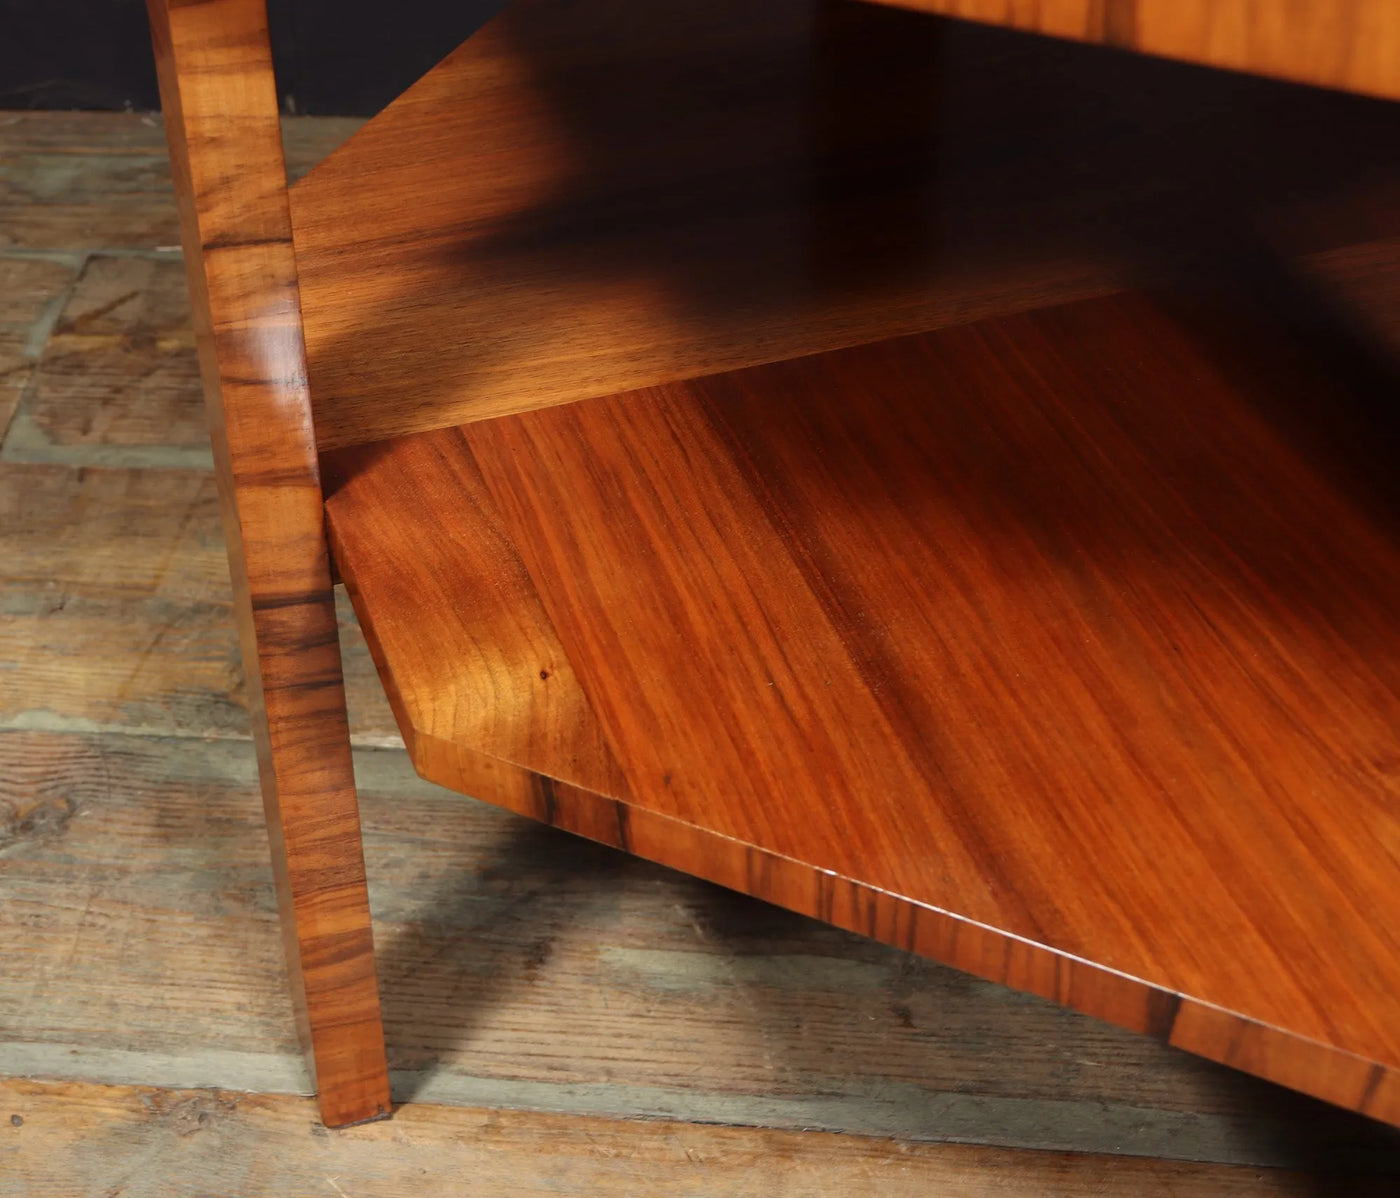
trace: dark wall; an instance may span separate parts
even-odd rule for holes
[[[504,5],[504,0],[268,0],[279,88],[284,109],[317,114],[368,115],[378,110]],[[154,109],[159,105],[143,0],[0,0],[0,108]]]

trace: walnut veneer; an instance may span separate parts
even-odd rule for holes
[[[1379,103],[1066,47],[1033,62],[1021,41],[979,46],[967,29],[910,12],[825,1],[519,0],[289,192],[285,184],[262,0],[150,0],[289,960],[328,1124],[385,1114],[388,1085],[333,612],[327,529],[417,768],[429,778],[593,838],[1034,992],[1376,1117],[1400,1124],[1400,751],[1400,562],[1393,457],[1396,375],[1397,113]],[[924,7],[1380,94],[1400,95],[1397,28],[1385,3],[928,3]]]

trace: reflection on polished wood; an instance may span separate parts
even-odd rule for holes
[[[331,539],[417,766],[427,777],[638,854],[1050,998],[1381,1119],[1400,1123],[1400,795],[1400,557],[1395,486],[1364,378],[1333,382],[1322,359],[1281,333],[1127,294],[332,453]]]
[[[1400,576],[1393,457],[1377,397],[1392,403],[1398,174],[1375,148],[1400,144],[1400,115],[1390,106],[835,0],[519,0],[287,194],[262,0],[150,0],[289,956],[329,1124],[382,1115],[389,1101],[316,455],[334,481],[328,531],[416,765],[425,776],[560,826],[1081,1009],[1400,1125],[1400,920],[1396,908]],[[1301,6],[1285,27],[1245,0],[1235,26],[1197,4],[1056,1],[1016,7],[1027,27],[1384,92],[1371,52],[1393,65],[1395,28],[1364,0]],[[1235,298],[1207,315],[1145,299],[1133,286],[1187,278]]]
[[[379,1118],[389,1111],[388,1079],[316,451],[312,435],[281,143],[264,5],[258,0],[150,0],[149,8],[181,223],[249,700],[298,1024],[329,1125]]]
[[[901,7],[1014,27],[1033,32],[1099,43],[1209,65],[1400,99],[1400,7],[1391,0],[1323,0],[1311,3],[1287,3],[1276,0],[1034,0],[1012,4],[1005,0],[886,0]]]
[[[856,3],[728,0],[518,0],[291,190],[318,443],[334,447],[769,361],[1097,294],[1167,274],[1253,269],[1347,243],[1400,233],[1400,186],[1382,146],[1400,144],[1400,113],[1390,106]]]

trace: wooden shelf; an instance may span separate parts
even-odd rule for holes
[[[715,881],[1050,998],[1381,1119],[1400,1124],[1400,554],[1392,457],[1364,386],[1290,333],[1127,293],[343,450],[326,455],[331,540],[418,769],[428,778]]]
[[[789,0],[518,0],[292,189],[291,203],[317,441],[327,449],[806,354],[1091,296],[1183,273],[1253,279],[1265,296],[1278,294],[1281,274],[1323,273],[1350,286],[1377,275],[1373,250],[1327,259],[1338,247],[1376,246],[1392,278],[1400,247],[1400,180],[1375,148],[1400,143],[1400,107],[859,4]]]
[[[834,0],[519,0],[286,193],[263,0],[152,1],[151,10],[293,988],[329,1124],[385,1115],[388,1087],[325,536],[352,595],[416,767],[428,778],[718,882],[1000,980],[1400,1125],[1400,646],[1394,408],[1400,303],[1400,170],[1376,151],[1400,143],[1400,108]],[[1221,43],[1204,11],[1183,22],[1167,1],[1056,17],[1057,31],[1372,88],[1383,52],[1338,72],[1326,53],[1255,19]],[[1184,281],[1225,305],[1208,312],[1148,298]],[[1345,22],[1327,7],[1331,44],[1352,44],[1365,18],[1356,4]]]
[[[1400,341],[1400,172],[1374,149],[1400,141],[1397,107],[855,4],[711,0],[519,0],[292,189],[292,218],[332,542],[417,767],[428,778],[696,874],[1037,993],[1374,1116],[1400,1124],[1400,811],[1400,564],[1385,419]],[[1230,298],[1208,311],[1146,298],[1143,286],[1182,281]]]

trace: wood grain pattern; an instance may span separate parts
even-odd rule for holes
[[[1049,248],[991,262],[930,237],[919,187],[932,174],[930,61],[939,29],[925,18],[861,5],[693,0],[658,6],[640,0],[526,0],[509,7],[293,189],[292,204],[318,443],[328,448],[770,360],[1043,301],[1047,295],[1089,295],[1109,288],[1102,272],[1062,263]]]
[[[34,345],[36,329],[42,338],[42,318],[53,303],[60,300],[73,276],[73,267],[65,262],[30,259],[0,259],[0,443],[4,440],[11,418],[31,378],[35,362],[43,345]]]
[[[1400,590],[1384,444],[1307,355],[1277,336],[1124,296],[468,426],[345,453],[328,511],[334,549],[425,776],[686,871],[1044,996],[1387,1121],[1397,1122],[1396,782],[1393,739],[1400,703],[1393,616]],[[549,756],[594,720],[626,787],[599,793],[593,756]],[[482,702],[529,725],[504,734],[475,711]],[[479,564],[466,593],[451,578],[461,545]],[[486,727],[484,739],[441,752],[456,730]]]
[[[149,250],[180,244],[180,227],[170,185],[170,163],[164,128],[160,114],[15,111],[0,119],[0,249]],[[282,120],[288,174],[297,179],[363,124],[359,118],[295,117]]]
[[[372,890],[389,1056],[396,1100],[849,1133],[1342,1173],[1400,1174],[1400,1132],[1103,1023],[624,855],[420,781],[402,752],[357,751],[355,764]],[[284,981],[255,760],[245,742],[143,736],[0,732],[0,1045],[0,1075],[280,1093],[308,1092]]]
[[[88,261],[47,343],[37,371],[28,414],[36,426],[55,444],[203,445],[208,439],[200,397],[199,368],[189,316],[189,294],[184,267],[175,254],[166,259],[95,257]]]
[[[1046,0],[884,0],[904,8],[1003,25],[1044,34],[1087,41],[1209,65],[1400,99],[1400,9],[1388,0]]]
[[[5,598],[0,614],[0,658],[10,665],[0,692],[0,726],[117,727],[158,735],[247,736],[248,724],[229,603],[226,560],[219,531],[218,499],[212,477],[204,472],[75,470],[59,466],[0,463],[0,582]]]
[[[520,0],[294,187],[292,199],[318,442],[328,448],[729,369],[1118,289],[1165,275],[1289,275],[1308,253],[1399,234],[1400,178],[1378,147],[1400,141],[1400,109],[1350,96],[1299,89],[862,4],[619,0]]]
[[[307,1138],[306,1123],[313,1115],[307,1100],[215,1090],[174,1090],[0,1081],[0,1111],[20,1118],[0,1123],[0,1141],[18,1191],[0,1181],[0,1193],[42,1197],[101,1192],[117,1180],[127,1198],[182,1198],[216,1191],[231,1198],[278,1193],[343,1193],[360,1198],[395,1198],[433,1192],[493,1198],[552,1198],[626,1193],[631,1198],[710,1198],[722,1194],[761,1194],[781,1198],[820,1193],[901,1198],[948,1193],[973,1198],[1022,1194],[1045,1198],[1115,1198],[1165,1192],[1185,1198],[1241,1198],[1246,1195],[1387,1195],[1386,1183],[1276,1170],[958,1145],[918,1145],[896,1140],[748,1128],[699,1126],[663,1120],[630,1122],[559,1114],[408,1105],[387,1125],[369,1125],[333,1137]]]
[[[295,266],[264,4],[257,0],[150,0],[149,7],[174,174],[243,655],[293,986],[327,1124],[337,1125],[383,1116],[389,1109],[388,1081],[339,651],[306,384]]]
[[[1327,1176],[1361,1161],[1395,1165],[1381,1127],[1090,1019],[540,828],[415,781],[401,753],[356,754],[396,1093],[445,1102],[767,1125],[1279,1166]],[[181,471],[79,469],[97,457],[92,446],[55,446],[72,468],[0,465],[0,591],[5,594],[0,725],[110,728],[109,734],[10,733],[0,738],[0,1073],[294,1091],[305,1086],[284,986],[254,756],[242,742],[185,738],[247,735],[214,487]],[[121,241],[136,219],[164,219],[176,241],[163,130],[132,114],[13,113],[0,122],[0,239],[22,226],[77,256]],[[0,305],[22,332],[32,307],[64,289],[67,266],[14,257]],[[353,736],[392,722],[372,666],[344,649]],[[64,1091],[54,1106],[25,1109],[29,1131],[65,1119],[116,1123],[119,1108]],[[155,363],[159,349],[140,338],[140,306],[114,309],[112,333],[130,332],[131,357]],[[631,1151],[636,1123],[599,1125],[599,1153]],[[289,163],[322,122],[298,117],[283,124]],[[137,204],[129,192],[137,149],[153,190]],[[150,1164],[167,1185],[179,1182],[159,1149]],[[129,1159],[104,1138],[109,1164]],[[741,1171],[722,1191],[745,1193]]]
[[[47,249],[149,248],[179,243],[179,224],[170,192],[168,151],[160,119],[146,114],[113,114],[99,127],[88,113],[10,112],[0,124],[0,248]]]
[[[248,738],[250,725],[215,479],[209,471],[111,468],[0,462],[0,659],[9,664],[0,693],[0,727],[106,730],[153,736]],[[338,619],[351,716],[351,743],[364,746],[401,746],[401,738],[348,603],[338,595]]]

